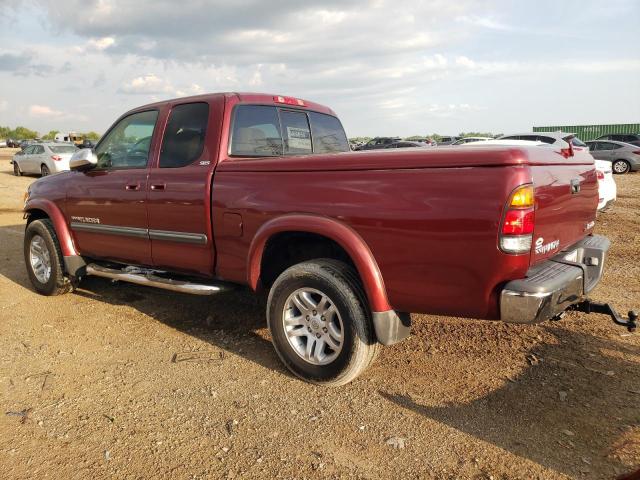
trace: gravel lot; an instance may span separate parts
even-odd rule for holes
[[[0,478],[6,478],[226,478],[390,478],[501,479],[611,478],[640,467],[640,333],[630,334],[601,315],[570,314],[559,322],[525,326],[422,315],[414,316],[413,336],[406,342],[384,349],[373,368],[349,386],[329,390],[304,383],[286,373],[270,344],[261,300],[242,290],[207,299],[90,278],[75,293],[57,297],[39,297],[30,287],[23,262],[22,194],[34,177],[12,177],[9,161],[12,150],[0,150]],[[604,279],[592,298],[612,301],[621,312],[640,305],[640,174],[617,176],[619,198],[612,211],[598,217],[596,230],[614,241]]]

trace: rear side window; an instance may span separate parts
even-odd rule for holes
[[[283,154],[282,139],[276,107],[269,106],[243,105],[236,108],[232,137],[231,155],[244,156],[278,156]]]
[[[343,128],[339,120],[334,116],[313,112],[309,112],[309,117],[311,124],[311,130],[313,141],[314,153],[321,153],[344,152],[350,150],[347,138]]]
[[[201,156],[203,150],[208,120],[209,108],[208,103],[192,103],[177,106],[173,108],[165,131],[160,158],[160,168],[179,168],[190,164]]]
[[[281,120],[285,154],[307,154],[312,153],[311,133],[307,117],[305,113],[301,112],[285,111],[281,111]]]

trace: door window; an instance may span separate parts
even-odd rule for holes
[[[44,152],[44,147],[40,145],[36,145],[33,150],[33,154],[43,154]]]
[[[160,158],[160,168],[179,168],[190,164],[202,155],[208,120],[209,106],[206,102],[179,105],[173,108],[166,128]]]
[[[599,150],[613,150],[615,146],[615,144],[607,142],[599,142]]]
[[[151,141],[153,134],[158,114],[156,110],[141,112],[130,115],[119,121],[106,135],[96,148],[96,155],[98,159],[97,168],[104,169],[143,168],[147,165]]]
[[[27,146],[22,152],[22,154],[26,155],[33,154],[35,146]]]

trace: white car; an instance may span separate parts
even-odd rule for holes
[[[49,142],[47,143],[37,143],[30,145],[15,155],[12,160],[14,172],[14,175],[19,176],[25,173],[30,174],[39,174],[43,177],[53,173],[69,170],[69,161],[72,155],[77,151],[77,147],[71,144],[62,144]]]
[[[617,187],[613,175],[611,162],[603,160],[595,160],[596,169],[598,178],[599,192],[599,196],[598,211],[605,211],[616,201],[617,195]]]

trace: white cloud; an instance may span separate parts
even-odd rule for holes
[[[145,94],[149,95],[165,93],[170,93],[174,91],[174,89],[166,79],[161,78],[154,74],[151,73],[136,77],[126,82],[121,86],[120,90],[122,93],[133,94]]]
[[[3,112],[8,110],[8,108],[9,104],[7,100],[1,99],[0,100],[0,112]]]
[[[33,117],[40,118],[58,118],[66,115],[62,112],[51,108],[51,107],[44,105],[31,105],[29,108],[29,115]]]

